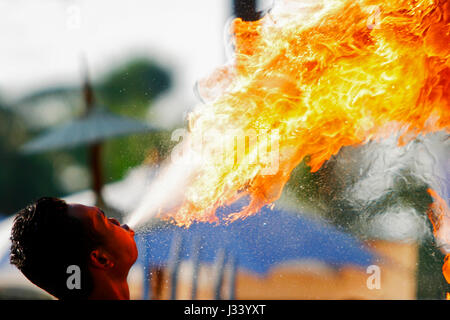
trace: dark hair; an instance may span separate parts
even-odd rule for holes
[[[68,205],[61,199],[44,197],[18,212],[13,224],[11,236],[11,251],[10,262],[15,265],[32,282],[54,296],[59,299],[87,299],[92,291],[93,287],[92,277],[88,269],[88,260],[90,252],[98,244],[84,227],[80,220],[68,214]],[[67,285],[68,274],[66,269],[71,265],[77,265],[81,272],[81,288],[70,290]]]

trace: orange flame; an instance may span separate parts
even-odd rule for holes
[[[434,201],[430,206],[428,213],[429,218],[433,226],[433,231],[436,238],[438,242],[448,245],[450,245],[450,210],[446,202],[432,189],[427,189],[428,193],[433,197]],[[450,254],[447,254],[444,259],[444,263],[442,269],[443,274],[448,284],[450,284]],[[450,293],[447,293],[446,297],[449,301]]]
[[[450,254],[447,254],[445,258],[444,257],[443,273],[446,280],[450,285]]]
[[[245,155],[236,162],[236,157],[223,157],[221,153],[210,151],[203,154],[203,161],[186,190],[184,202],[168,215],[179,225],[188,226],[195,221],[217,221],[216,209],[242,196],[250,196],[249,205],[227,217],[229,221],[255,214],[262,207],[278,199],[293,170],[306,156],[313,172],[345,146],[363,144],[370,140],[380,139],[396,132],[402,132],[399,143],[404,144],[419,135],[449,129],[450,117],[450,2],[433,0],[393,0],[387,1],[365,0],[331,0],[322,2],[296,1],[283,1],[261,20],[247,23],[237,18],[232,24],[235,48],[235,58],[232,64],[219,69],[209,78],[200,83],[200,92],[207,102],[191,112],[189,120],[190,141],[201,143],[208,132],[213,131],[223,135],[220,145],[236,149],[236,136],[226,134],[233,129],[256,132],[256,143],[245,145]],[[258,160],[258,150],[268,148],[265,136],[272,132],[278,132],[271,138],[277,147],[278,170],[272,174],[263,174],[268,162]],[[208,146],[216,151],[220,143],[209,139]]]

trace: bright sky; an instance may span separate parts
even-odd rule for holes
[[[176,80],[179,87],[191,92],[196,80],[224,62],[225,56],[223,40],[225,24],[231,13],[231,0],[162,0],[158,1],[138,0],[115,1],[105,0],[0,0],[0,94],[8,98],[48,85],[66,83],[78,83],[80,79],[80,52],[85,52],[92,75],[99,75],[113,63],[134,54],[140,53],[155,57],[163,63],[176,67]]]

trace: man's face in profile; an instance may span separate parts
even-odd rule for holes
[[[115,265],[115,269],[119,272],[123,271],[127,272],[137,259],[138,253],[136,244],[134,238],[134,231],[126,225],[121,225],[115,218],[107,218],[103,212],[103,211],[96,207],[91,207],[78,204],[68,204],[68,214],[80,220],[88,232],[96,237],[100,238],[102,243],[102,249],[106,251]]]

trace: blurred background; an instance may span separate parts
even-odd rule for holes
[[[7,223],[12,215],[27,204],[44,195],[63,197],[69,201],[106,206],[110,214],[119,218],[132,210],[143,196],[143,187],[149,184],[176,142],[170,140],[172,130],[186,126],[186,114],[199,102],[195,90],[195,83],[226,62],[226,28],[228,20],[249,10],[262,11],[270,7],[271,1],[193,0],[142,1],[70,0],[0,0],[0,188],[0,223]],[[375,298],[442,299],[449,288],[441,273],[443,254],[436,248],[426,211],[432,200],[425,190],[433,183],[444,185],[449,180],[435,181],[426,172],[435,170],[436,160],[442,168],[438,176],[448,171],[449,138],[439,133],[430,137],[421,138],[404,148],[397,148],[394,140],[371,144],[358,148],[345,148],[314,175],[303,162],[295,171],[279,203],[280,207],[319,222],[368,245],[369,250],[403,259],[409,274],[406,280],[400,277],[392,282],[392,288],[382,294],[352,294],[348,287],[352,281],[364,287],[366,277],[365,269],[352,277],[342,290],[342,273],[333,275],[336,289],[346,291],[345,295],[322,295],[326,283],[318,284],[313,296],[302,293],[306,283],[314,283],[322,269],[314,267],[302,268],[298,289],[289,289],[294,293],[274,298]],[[0,256],[0,298],[42,297],[39,290],[33,290],[8,263],[7,258]],[[165,298],[163,280],[148,275],[161,274],[161,266],[152,271],[141,258],[141,269],[130,275],[137,284],[133,298],[141,298],[145,282],[152,281],[153,297]],[[365,159],[369,153],[383,159],[385,167],[378,168]],[[368,189],[375,192],[370,201],[361,201],[365,197],[359,193]],[[402,165],[394,174],[386,168],[399,159]],[[241,297],[258,299],[258,293],[245,292]],[[354,198],[349,198],[342,190],[354,190]],[[250,277],[256,285],[256,292],[263,281]],[[408,288],[406,294],[395,291],[402,285]],[[0,248],[6,252],[8,243],[0,241]],[[289,278],[280,271],[274,279]],[[77,130],[84,130],[86,137],[77,136]],[[403,272],[395,270],[392,277]],[[280,283],[277,290],[284,290]]]

